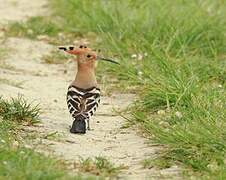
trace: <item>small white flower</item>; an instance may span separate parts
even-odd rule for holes
[[[7,161],[3,161],[3,164],[6,165],[7,163]]]
[[[145,51],[144,56],[147,57],[148,55],[147,51],[146,53]]]
[[[143,59],[143,55],[142,54],[138,54],[138,58],[136,59],[141,60]]]
[[[177,111],[175,113],[176,117],[180,118],[179,119],[183,117],[181,112]]]
[[[137,55],[136,54],[132,54],[131,57],[132,58],[137,58]]]
[[[5,143],[5,140],[1,139],[1,143]]]
[[[143,74],[143,72],[142,71],[138,71],[138,76],[142,76]]]
[[[159,115],[165,115],[165,110],[158,110],[157,113]]]
[[[224,87],[220,84],[217,86],[220,88]]]

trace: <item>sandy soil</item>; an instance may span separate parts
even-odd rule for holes
[[[0,0],[0,17],[1,21],[0,23],[7,23],[11,21],[22,21],[29,17],[38,15],[42,15],[47,14],[47,1],[45,0],[4,0]]]
[[[41,59],[43,55],[50,53],[52,49],[56,48],[44,42],[18,38],[10,38],[2,37],[0,47],[7,47],[10,51],[5,61],[11,68],[0,68],[0,77],[14,83],[19,83],[20,87],[9,85],[13,83],[0,83],[0,94],[7,98],[16,96],[21,94],[31,101],[39,102],[43,111],[41,118],[41,124],[33,129],[41,134],[46,134],[56,132],[61,135],[58,141],[58,138],[52,140],[40,139],[42,149],[48,153],[56,155],[64,159],[72,161],[77,160],[80,156],[85,158],[90,157],[102,156],[106,157],[111,161],[118,165],[122,164],[129,167],[120,174],[119,178],[126,179],[169,179],[180,179],[178,176],[178,167],[173,167],[165,170],[149,169],[143,169],[141,161],[147,158],[155,157],[159,148],[143,137],[139,136],[135,128],[121,128],[127,121],[115,113],[112,109],[122,109],[127,107],[132,101],[135,95],[129,94],[116,94],[109,97],[104,95],[102,98],[102,104],[91,121],[91,125],[92,131],[88,131],[86,135],[75,135],[69,133],[69,126],[72,122],[66,106],[66,96],[67,88],[70,82],[74,78],[75,68],[73,62],[55,65],[43,63]],[[12,21],[26,20],[27,17],[39,15],[46,11],[46,1],[42,0],[31,1],[27,0],[14,1],[10,0],[0,0],[0,23]]]

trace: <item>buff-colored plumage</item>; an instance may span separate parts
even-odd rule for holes
[[[95,74],[95,66],[96,60],[103,60],[108,61],[119,64],[112,60],[98,57],[96,52],[82,45],[77,48],[73,47],[65,48],[67,47],[60,47],[60,49],[70,54],[77,56],[75,60],[76,60],[77,64],[77,72],[75,78],[72,82],[68,89],[67,98],[67,102],[69,111],[74,121],[70,130],[71,133],[86,133],[86,121],[88,125],[87,128],[90,129],[89,122],[90,118],[94,113],[99,105],[100,101],[100,90],[98,86]]]

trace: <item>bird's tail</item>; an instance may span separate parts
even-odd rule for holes
[[[71,128],[70,131],[72,133],[78,133],[85,134],[86,132],[86,123],[85,119],[87,119],[81,114],[79,114],[79,115],[75,117]]]

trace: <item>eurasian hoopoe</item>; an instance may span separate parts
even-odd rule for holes
[[[68,48],[64,47],[59,47],[59,49],[63,50],[68,53],[77,56],[76,60],[77,62],[77,73],[75,79],[68,88],[67,97],[67,103],[69,111],[74,121],[70,130],[71,133],[86,133],[86,121],[87,123],[87,129],[90,130],[89,120],[96,110],[100,102],[100,90],[97,85],[95,74],[95,60],[103,60],[118,64],[120,64],[113,60],[104,58],[97,56],[97,53],[86,46],[80,45],[78,49],[72,46]]]

